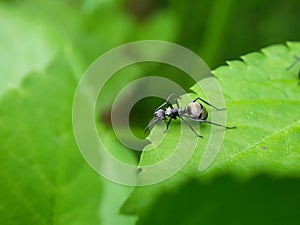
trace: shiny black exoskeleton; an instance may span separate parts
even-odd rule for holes
[[[221,110],[225,110],[225,108],[220,109],[211,104],[199,97],[195,98],[193,101],[183,108],[180,107],[178,102],[178,98],[175,98],[175,101],[177,108],[173,108],[172,103],[171,105],[170,100],[173,96],[177,96],[175,94],[171,94],[163,104],[156,109],[154,113],[154,117],[146,127],[145,132],[153,125],[159,121],[164,120],[166,120],[168,116],[169,118],[165,132],[167,131],[170,123],[171,123],[172,119],[176,119],[179,118],[186,123],[195,134],[199,137],[204,137],[200,135],[199,135],[189,123],[186,119],[203,123],[207,123],[218,126],[224,127],[228,129],[231,129],[236,127],[234,126],[226,126],[209,121],[206,120],[208,116],[208,113],[205,107],[196,100],[199,100],[208,105],[219,111]],[[161,108],[165,107],[165,109]]]

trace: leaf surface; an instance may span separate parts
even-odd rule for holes
[[[117,220],[118,209],[132,189],[115,185],[107,194],[107,188],[113,186],[106,182],[88,166],[77,148],[72,128],[72,107],[74,94],[77,84],[77,80],[73,73],[73,66],[68,55],[62,55],[52,62],[45,71],[32,73],[25,77],[19,88],[7,91],[0,101],[0,139],[0,178],[1,182],[0,189],[1,196],[0,201],[0,224],[96,224],[110,224],[106,221],[114,218],[113,224],[133,224],[134,218],[123,216],[121,222]],[[134,163],[134,155],[124,152],[124,148],[115,144],[115,140],[107,139],[106,144],[114,143],[114,154]],[[112,209],[110,214],[102,214],[104,210]],[[111,136],[104,131],[104,135]]]
[[[172,193],[180,189],[181,185],[191,178],[201,180],[209,180],[221,174],[228,173],[241,180],[246,180],[259,174],[264,173],[279,177],[292,176],[300,176],[300,91],[297,74],[300,65],[296,66],[290,70],[286,69],[294,62],[294,56],[300,54],[300,43],[289,43],[286,45],[276,45],[265,48],[260,52],[251,53],[242,57],[243,60],[230,61],[227,66],[217,68],[214,73],[222,89],[226,103],[227,125],[236,125],[236,129],[226,130],[222,145],[218,152],[209,152],[206,148],[213,126],[201,123],[200,132],[205,138],[199,139],[191,160],[174,176],[168,180],[161,183],[146,187],[137,187],[123,208],[123,212],[127,213],[144,215],[156,199],[168,192]],[[185,135],[186,131],[190,133],[189,137],[181,143],[187,144],[198,138],[187,128],[184,134],[180,133],[180,123],[172,122],[167,134],[162,142],[150,151],[143,152],[140,165],[146,165],[158,163],[171,155],[177,145],[181,135]],[[197,94],[189,94],[192,98],[199,96],[205,98],[205,95],[196,84],[192,89]],[[151,136],[158,136],[157,132],[162,132],[162,129],[153,129]],[[205,168],[199,171],[203,162],[209,162]],[[171,170],[173,165],[167,165],[164,170]],[[189,147],[183,146],[181,151],[186,151]],[[143,175],[148,174],[141,172],[140,179],[144,179]],[[177,201],[178,206],[184,203]],[[209,115],[208,120],[213,121]],[[216,99],[212,104],[219,101]],[[177,207],[173,204],[172,209]]]
[[[55,32],[47,26],[41,26],[41,24],[36,24],[36,21],[29,16],[24,14],[21,10],[17,10],[0,3],[0,24],[1,28],[0,39],[0,69],[1,73],[0,78],[0,96],[5,93],[8,88],[18,86],[23,77],[28,73],[33,70],[43,69],[52,59],[57,52],[59,42],[55,35]]]

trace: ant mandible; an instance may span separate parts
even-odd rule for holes
[[[165,132],[168,130],[169,125],[173,119],[179,118],[187,124],[196,136],[203,138],[203,136],[199,135],[189,123],[186,119],[192,120],[193,121],[197,121],[201,123],[208,123],[214,125],[223,127],[227,129],[232,129],[237,127],[234,126],[226,126],[206,120],[208,116],[208,113],[205,107],[196,100],[199,100],[207,105],[212,107],[218,111],[225,110],[225,108],[218,108],[206,101],[199,97],[195,98],[193,101],[183,108],[179,107],[178,98],[175,98],[175,101],[177,108],[173,108],[172,104],[170,103],[170,99],[174,96],[178,96],[175,94],[170,94],[164,103],[156,109],[154,113],[154,117],[146,127],[144,131],[146,133],[147,129],[150,129],[150,127],[159,121],[166,120],[168,116],[169,118]],[[161,109],[165,106],[165,110]]]

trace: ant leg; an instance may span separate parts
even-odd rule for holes
[[[192,101],[195,102],[198,100],[199,100],[212,107],[218,111],[225,110],[225,108],[218,108],[215,106],[206,101],[199,97],[196,98]]]
[[[172,107],[171,103],[167,101],[166,100],[163,104],[158,107],[155,111],[157,111],[163,107],[165,106],[169,107],[168,106]]]
[[[178,101],[178,99],[175,99],[175,102],[178,108],[180,108]]]
[[[149,132],[151,127],[151,126],[158,122],[160,119],[158,118],[155,118],[151,119],[151,120],[147,126],[145,127],[144,132],[145,134],[149,128]]]
[[[163,132],[166,133],[167,132],[169,125],[171,122],[172,118],[170,118],[167,124],[167,127],[165,131]]]
[[[223,127],[227,129],[233,129],[237,127],[235,126],[226,126],[216,123],[209,121],[198,119],[196,119],[189,117],[190,120],[197,121],[203,123],[207,123],[217,126]]]
[[[289,70],[295,65],[299,62],[300,62],[300,57],[298,56],[293,56],[295,57],[295,61],[285,70]]]
[[[176,96],[176,100],[178,96],[179,95],[177,95],[173,93],[169,95],[166,101],[169,101],[170,100],[172,96]]]
[[[195,135],[201,138],[203,138],[203,136],[199,135],[189,123],[184,119],[182,118],[184,117],[180,117],[190,128],[194,133]]]

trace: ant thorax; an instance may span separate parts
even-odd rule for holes
[[[180,108],[173,108],[170,107],[166,108],[165,112],[165,116],[167,116],[173,119],[176,119],[179,115]]]
[[[165,115],[170,117],[173,113],[173,111],[171,107],[168,107],[165,111]]]

